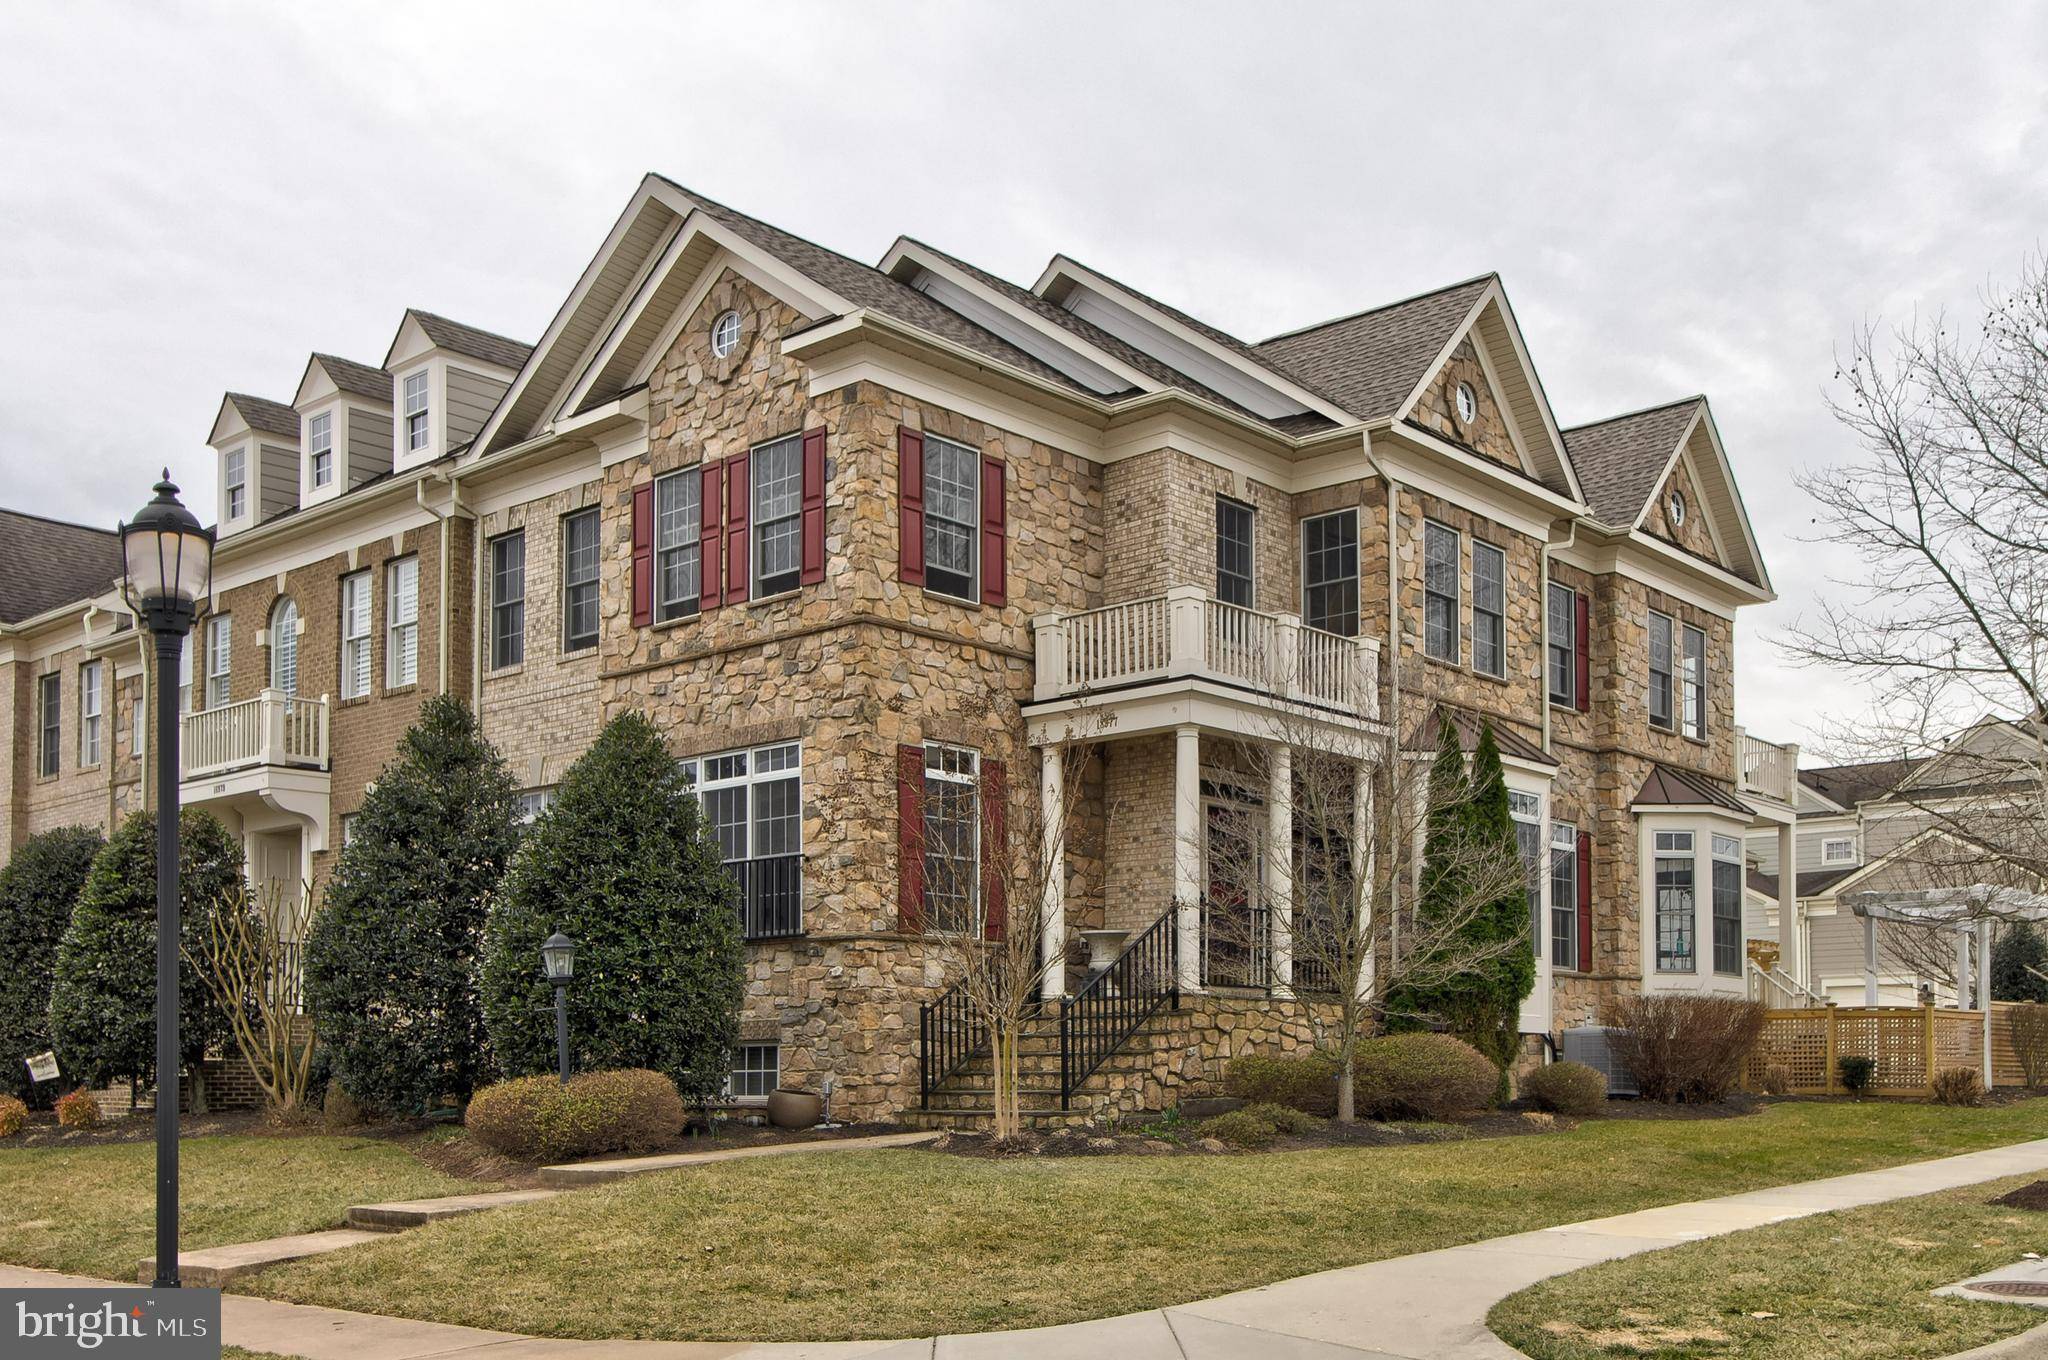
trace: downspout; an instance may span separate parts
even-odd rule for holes
[[[1552,717],[1548,691],[1548,661],[1547,650],[1550,633],[1550,598],[1551,558],[1554,551],[1575,546],[1578,519],[1568,520],[1569,530],[1564,539],[1555,539],[1556,525],[1554,521],[1539,554],[1539,597],[1541,604],[1542,633],[1545,661],[1539,682],[1539,692],[1541,719],[1541,746],[1545,754],[1552,754]],[[1588,641],[1588,654],[1590,658],[1590,645]]]
[[[428,477],[415,482],[416,501],[420,508],[436,516],[438,522],[437,653],[437,683],[439,692],[444,695],[451,692],[449,669],[451,647],[452,615],[448,593],[451,565],[450,526],[455,518],[474,519],[473,513],[460,502],[459,474],[452,471],[437,471],[431,478],[449,488],[449,508],[444,512],[428,502],[425,494]]]
[[[1386,559],[1388,625],[1388,722],[1392,763],[1387,795],[1391,800],[1397,787],[1393,774],[1402,759],[1401,726],[1400,630],[1397,541],[1399,484],[1373,451],[1369,430],[1364,437],[1366,461],[1385,485],[1387,506]],[[1398,890],[1401,876],[1397,866],[1388,878],[1389,950],[1397,955],[1399,944],[1399,925]],[[1398,855],[1399,847],[1389,846],[1389,853]]]

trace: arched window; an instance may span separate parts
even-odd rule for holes
[[[269,634],[270,646],[270,687],[292,697],[296,694],[298,678],[298,611],[295,603],[288,595],[278,600],[271,613]]]

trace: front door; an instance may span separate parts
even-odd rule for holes
[[[1204,801],[1203,977],[1205,985],[1264,988],[1270,985],[1270,923],[1261,899],[1262,866],[1255,807],[1223,796]]]

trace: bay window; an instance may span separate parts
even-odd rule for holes
[[[1580,868],[1578,860],[1578,832],[1575,824],[1552,822],[1550,837],[1551,908],[1550,917],[1551,960],[1554,968],[1577,969],[1579,962],[1580,944],[1577,905]]]
[[[1743,952],[1743,893],[1745,872],[1742,840],[1738,837],[1716,833],[1712,837],[1712,883],[1713,969],[1718,974],[1739,976],[1742,972]]]
[[[801,842],[802,822],[800,744],[792,742],[689,758],[682,762],[684,778],[693,788],[721,850],[723,861],[740,886],[743,933],[750,939],[802,934]]]
[[[1695,972],[1696,890],[1695,834],[1691,832],[1659,832],[1654,833],[1654,885],[1656,968],[1659,972]]]
[[[1516,833],[1517,849],[1525,869],[1527,902],[1531,925],[1532,948],[1537,955],[1542,955],[1544,935],[1542,927],[1541,880],[1543,857],[1542,801],[1539,795],[1511,789],[1508,793],[1510,811]]]

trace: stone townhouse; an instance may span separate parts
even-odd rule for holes
[[[1592,1017],[1602,997],[1644,988],[1742,993],[1742,837],[1759,827],[1790,836],[1792,755],[1735,727],[1733,616],[1772,593],[1719,433],[1702,397],[1567,430],[1554,419],[1499,278],[1491,275],[1249,344],[1062,255],[1024,288],[907,237],[867,266],[650,175],[533,347],[410,310],[378,365],[313,355],[289,403],[229,393],[209,437],[221,467],[217,591],[194,635],[183,792],[242,830],[256,877],[324,882],[363,794],[424,695],[448,690],[472,701],[538,811],[606,717],[629,708],[650,714],[689,769],[741,886],[750,979],[735,1098],[832,1082],[836,1113],[881,1118],[920,1104],[920,1030],[946,979],[931,931],[1041,911],[1053,952],[1078,957],[1083,929],[1176,941],[1180,1009],[1123,1042],[1141,1077],[1115,1099],[1154,1103],[1248,1042],[1298,1043],[1286,950],[1205,950],[1211,817],[1236,797],[1232,755],[1283,707],[1336,749],[1446,706],[1469,742],[1490,721],[1503,744],[1527,856],[1539,981],[1523,1018],[1534,1045]],[[22,603],[0,637],[16,751],[5,793],[9,835],[132,805],[133,763],[71,793],[72,712],[81,659],[128,625],[103,573],[90,596]],[[1094,820],[1040,902],[1014,900],[983,810],[1035,797],[1060,807],[1064,741],[1091,747],[1076,816]],[[61,687],[56,777],[37,775],[39,684]],[[106,676],[110,706],[137,699],[132,645]],[[1101,1075],[1056,1093],[1083,1107],[1104,1097]],[[1048,971],[1049,1011],[1082,972]],[[1284,818],[1288,788],[1258,794]],[[965,1077],[951,1108],[976,1107]]]

